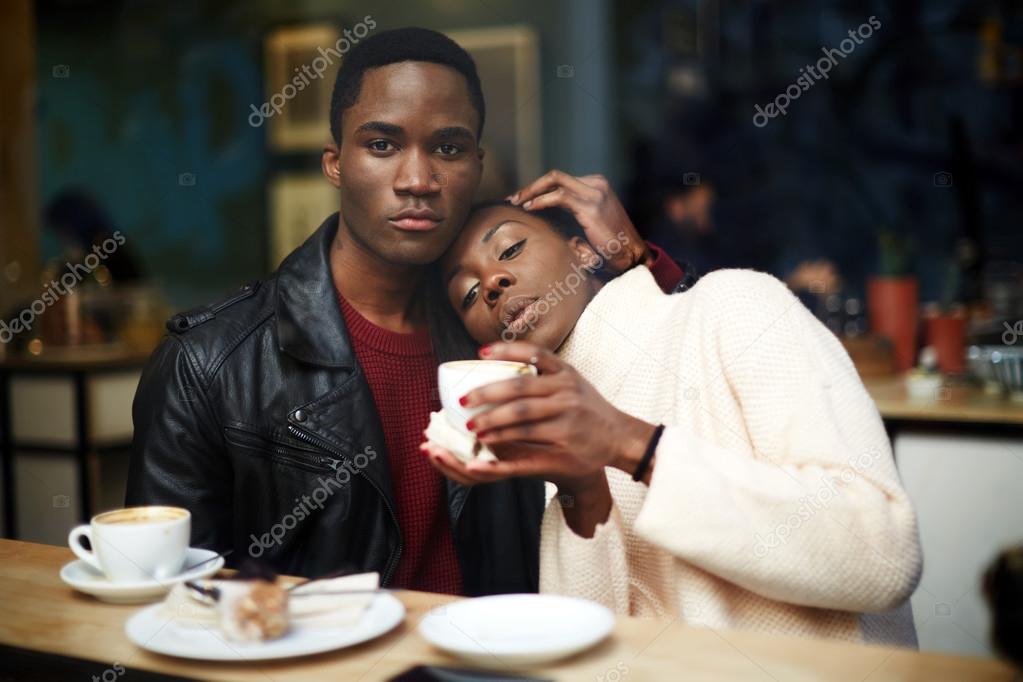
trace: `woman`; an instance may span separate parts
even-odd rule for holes
[[[749,270],[721,270],[705,276],[686,294],[664,295],[642,265],[605,284],[594,273],[614,244],[589,245],[579,232],[556,231],[550,219],[507,203],[477,209],[443,261],[444,284],[451,304],[473,338],[484,345],[480,358],[534,362],[541,376],[518,378],[470,391],[462,400],[466,406],[495,405],[467,425],[501,460],[464,462],[432,443],[422,445],[435,467],[466,485],[514,476],[539,476],[551,482],[541,536],[541,591],[575,595],[601,602],[621,614],[675,616],[688,623],[914,646],[915,636],[907,599],[920,579],[921,557],[914,511],[900,483],[880,418],[841,345],[776,278]],[[550,203],[533,200],[534,210]]]

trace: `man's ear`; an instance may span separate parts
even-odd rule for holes
[[[340,155],[339,146],[329,142],[323,149],[321,160],[321,164],[322,170],[325,176],[335,187],[340,188],[341,183],[340,164]]]
[[[578,261],[592,271],[595,271],[604,265],[604,261],[586,239],[576,236],[572,236],[568,241],[569,246],[575,254]]]
[[[481,163],[484,159],[485,155],[485,149],[481,147],[477,147],[477,151],[478,159]]]

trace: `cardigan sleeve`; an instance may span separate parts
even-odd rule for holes
[[[629,572],[627,562],[626,540],[622,528],[622,522],[617,506],[613,504],[608,519],[597,526],[592,537],[584,538],[576,534],[565,521],[562,505],[571,503],[568,499],[557,496],[553,484],[548,483],[548,501],[541,527],[540,558],[540,592],[575,596],[597,602],[620,614],[630,613]]]
[[[915,514],[898,478],[885,430],[875,407],[839,341],[775,278],[750,271],[726,275],[709,274],[702,283],[706,328],[721,366],[720,374],[697,392],[729,393],[746,426],[744,433],[727,432],[711,440],[697,436],[684,424],[668,424],[657,449],[650,487],[634,528],[639,535],[683,560],[764,597],[805,606],[865,612],[886,611],[907,600],[920,578],[921,556]]]

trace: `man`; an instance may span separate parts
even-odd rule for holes
[[[431,409],[437,409],[436,360],[430,344],[422,297],[428,266],[439,257],[460,230],[481,177],[483,152],[478,145],[486,112],[472,57],[441,33],[413,28],[382,32],[358,44],[342,63],[333,89],[330,124],[335,143],[324,147],[322,172],[339,191],[341,213],[333,215],[264,282],[247,285],[227,300],[175,316],[143,375],[133,407],[135,433],[127,496],[127,504],[173,504],[192,510],[194,544],[262,559],[283,573],[312,576],[340,570],[379,570],[383,585],[468,595],[537,590],[538,525],[543,511],[542,485],[535,480],[510,481],[472,489],[444,481],[417,449]],[[612,264],[620,271],[644,260],[674,284],[682,273],[667,259],[651,255],[601,177],[574,178],[553,171],[522,191],[542,194],[576,212],[594,243],[606,243],[624,228],[631,239]]]

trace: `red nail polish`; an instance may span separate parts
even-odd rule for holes
[[[467,396],[463,396],[459,398],[459,404],[463,406],[467,405],[468,401]]]
[[[475,428],[475,422],[474,420],[470,420],[466,422],[466,428],[472,432]]]
[[[486,357],[490,355],[492,351],[492,347],[490,343],[480,348],[479,353],[481,357]]]

